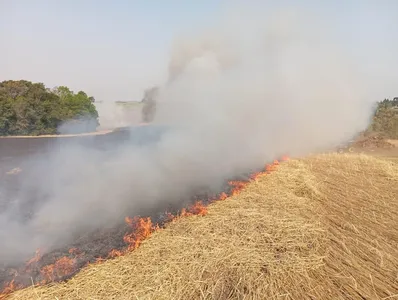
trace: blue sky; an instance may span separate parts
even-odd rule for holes
[[[109,101],[118,100],[139,100],[143,89],[162,80],[165,75],[171,44],[174,38],[192,29],[198,29],[218,19],[222,12],[234,2],[241,3],[269,12],[274,8],[295,5],[301,9],[313,12],[320,18],[332,25],[351,55],[359,62],[364,73],[371,79],[375,86],[374,97],[380,98],[398,96],[398,1],[390,0],[354,0],[318,1],[312,0],[292,1],[262,1],[258,0],[236,1],[218,0],[184,1],[180,0],[158,1],[118,0],[112,1],[96,0],[11,0],[0,0],[0,80],[13,79],[24,79],[43,82],[48,86],[66,85],[75,90],[82,89],[93,95],[99,100]]]

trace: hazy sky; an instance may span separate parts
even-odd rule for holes
[[[366,84],[374,85],[371,97],[379,99],[398,96],[398,0],[352,0],[318,1],[314,0],[290,1],[264,1],[248,0],[244,1],[203,0],[179,1],[175,0],[159,1],[117,0],[113,1],[95,0],[0,0],[0,80],[13,79],[23,79],[42,82],[49,86],[66,85],[75,90],[83,90],[94,96],[97,100],[109,101],[122,100],[140,100],[144,88],[165,80],[170,49],[173,39],[193,29],[209,26],[212,21],[217,20],[225,9],[231,8],[232,3],[244,3],[248,6],[254,6],[258,12],[270,13],[275,8],[296,6],[300,9],[315,12],[319,18],[333,25],[335,32],[355,64],[359,65],[367,78]]]

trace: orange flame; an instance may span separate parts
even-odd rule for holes
[[[281,160],[284,161],[288,161],[289,159],[289,157],[285,155],[286,156],[282,156]]]
[[[227,199],[228,195],[224,192],[222,192],[218,198],[219,199],[216,199],[221,201]]]
[[[250,175],[250,179],[256,181],[258,178],[260,176],[264,173],[262,172],[256,172]]]
[[[231,196],[234,196],[239,194],[248,184],[248,182],[238,181],[230,181],[227,183],[233,187],[231,191]]]
[[[133,229],[131,233],[125,235],[123,239],[126,244],[128,244],[128,250],[133,250],[137,248],[142,242],[145,239],[154,231],[154,227],[150,218],[151,217],[143,218],[136,217],[132,218],[126,217],[125,219],[126,223],[130,225]]]
[[[181,212],[180,216],[182,217],[187,216],[198,215],[203,216],[207,214],[207,207],[204,205],[203,205],[202,201],[197,201],[196,203],[186,209],[182,209]]]
[[[171,222],[173,222],[175,220],[176,216],[169,212],[166,212],[165,215],[165,221],[166,223]]]
[[[26,262],[25,269],[26,271],[30,271],[31,269],[31,265],[38,262],[41,258],[41,250],[39,249],[38,248],[35,252],[34,258],[33,256],[27,263]]]
[[[111,258],[118,257],[124,254],[123,251],[115,249],[113,249],[113,251],[112,249],[108,255],[108,258]],[[99,258],[102,260],[104,259]],[[99,260],[98,258],[97,261]]]
[[[15,284],[15,279],[14,279],[9,282],[0,294],[0,300],[6,299],[7,296],[13,292],[18,289],[22,288],[24,287]]]
[[[75,267],[76,259],[71,258],[64,256],[59,259],[53,264],[48,265],[43,267],[41,270],[41,274],[44,279],[41,283],[44,284],[54,280],[70,274],[74,271],[75,271]]]

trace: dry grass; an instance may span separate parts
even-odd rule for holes
[[[156,232],[135,251],[125,256],[96,265],[89,266],[68,282],[22,290],[12,295],[10,299],[398,299],[398,164],[363,155],[347,154],[327,154],[300,160],[293,160],[281,165],[278,171],[260,178],[239,195],[211,205],[208,215],[204,217],[189,217],[170,224],[166,229]]]

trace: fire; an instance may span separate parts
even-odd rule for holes
[[[70,274],[74,272],[75,271],[75,267],[76,259],[64,256],[56,261],[54,264],[52,264],[45,266],[41,269],[41,274],[44,279],[41,283],[44,284],[53,281],[58,278],[61,278]]]
[[[187,208],[182,208],[180,214],[176,215],[174,215],[171,213],[166,213],[166,223],[173,222],[177,220],[182,217],[186,217],[196,215],[203,216],[207,214],[208,210],[207,206],[201,201],[197,201],[192,205]],[[225,193],[222,193],[220,197],[223,197],[224,194],[226,198],[227,197]],[[215,199],[218,200],[218,199],[219,198]]]
[[[7,296],[16,290],[21,288],[23,287],[15,284],[15,279],[14,279],[10,282],[9,282],[0,294],[0,300],[6,299]]]
[[[123,251],[115,249],[113,249],[113,251],[112,249],[108,255],[108,258],[112,258],[121,256],[125,253]],[[99,259],[97,259],[97,261],[101,259],[102,261],[103,259],[101,258]]]
[[[248,182],[238,181],[229,181],[228,184],[233,187],[231,191],[231,196],[234,196],[239,194],[248,184]]]
[[[139,247],[145,239],[149,237],[153,232],[160,229],[159,225],[153,223],[150,217],[143,218],[139,217],[130,218],[126,216],[125,221],[130,228],[129,232],[124,235],[123,240],[127,245],[126,249],[122,250],[114,249],[109,252],[107,258],[114,258],[122,255]],[[73,258],[66,256],[62,257],[52,264],[44,266],[40,271],[41,276],[43,279],[39,284],[45,284],[70,275],[77,270],[77,258],[83,256],[85,252],[81,252],[76,248],[72,248],[67,252],[75,257]],[[180,214],[176,215],[166,212],[165,223],[173,222],[182,217],[186,217],[195,215],[204,216],[208,213],[208,207],[201,201],[197,201],[192,205],[181,210]],[[208,203],[215,201],[221,201],[238,194],[249,184],[249,182],[239,181],[229,181],[228,183],[232,188],[229,195],[223,191],[216,197],[209,199]],[[0,294],[0,300],[3,299],[12,292],[23,287],[15,283],[15,279],[19,272],[16,272],[14,279],[9,282]],[[261,175],[268,174],[276,169],[280,162],[275,159],[272,164],[266,165],[264,171],[253,173],[250,177],[251,180],[257,180]],[[42,257],[41,249],[37,249],[34,256],[26,263],[24,273],[31,272],[32,266],[39,262]],[[94,263],[100,263],[105,262],[106,258],[98,257]],[[285,161],[289,160],[288,156],[283,156],[280,161]]]
[[[288,161],[289,159],[289,157],[287,156],[282,156],[281,160],[284,161]]]
[[[218,198],[217,200],[221,200],[220,201],[224,200],[229,196],[224,192],[222,192]]]
[[[181,211],[180,217],[185,217],[194,215],[198,215],[203,216],[207,214],[207,207],[201,202],[203,201],[197,201],[196,203],[186,209],[184,207]]]
[[[270,165],[266,165],[266,169],[265,167],[266,172],[264,173],[268,174],[271,173],[271,172],[276,170],[276,166],[280,164],[278,163],[280,162],[276,161],[274,163]]]
[[[132,232],[124,236],[123,240],[128,246],[128,250],[133,250],[137,248],[141,244],[143,240],[150,236],[155,229],[153,225],[150,217],[144,218],[135,217],[133,218],[126,217],[125,220],[128,225],[132,228]]]
[[[251,173],[250,178],[251,180],[256,181],[259,177],[260,176],[264,173],[262,172],[256,172],[252,174]]]
[[[31,265],[37,263],[41,258],[41,250],[39,249],[37,249],[33,258],[32,258],[26,263],[25,268],[26,266],[26,271],[30,271],[31,269]]]
[[[165,221],[166,223],[173,222],[175,220],[176,216],[169,212],[166,212],[165,215]]]

